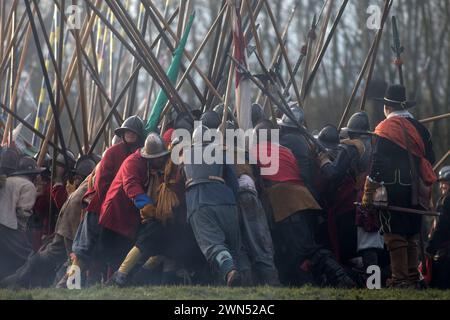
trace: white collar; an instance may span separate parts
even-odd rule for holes
[[[387,117],[387,119],[394,117],[399,117],[410,118],[414,118],[412,114],[406,110],[397,110],[399,111],[394,111],[390,113]]]

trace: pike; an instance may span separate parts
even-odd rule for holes
[[[153,92],[155,82],[152,78],[151,83],[151,84],[147,93],[144,108],[143,119],[146,119],[150,110],[151,103],[151,99]],[[155,56],[158,60],[159,59],[162,41],[160,40],[160,36],[159,34],[156,41],[155,39],[155,43],[157,43],[157,47]],[[179,6],[177,8],[167,22],[169,26],[170,25],[178,14],[179,10]],[[164,19],[166,19],[169,3],[170,0],[166,0],[165,7],[163,15],[164,15]]]
[[[308,95],[310,91],[315,77],[322,61],[324,56],[333,36],[348,3],[348,0],[343,0],[339,11],[333,23],[332,27],[322,48],[308,77],[308,79],[305,85],[305,90],[302,97],[302,100],[305,100],[306,96]]]
[[[82,149],[78,133],[76,129],[75,130],[76,126],[73,115],[71,111],[68,98],[65,90],[64,89],[64,85],[58,66],[55,56],[52,50],[50,41],[48,37],[48,33],[47,32],[36,0],[27,0],[33,2],[35,7],[36,14],[41,28],[44,35],[45,42],[48,49],[49,56],[52,63],[55,71],[55,75],[56,83],[60,89],[61,94],[65,105],[68,112],[69,120],[71,124],[74,128],[74,133],[77,144],[80,154],[82,154]],[[61,101],[55,101],[56,106],[60,105]],[[54,112],[52,107],[53,113],[56,119],[56,115]],[[44,59],[44,66],[47,70]],[[37,39],[35,35],[35,41]],[[45,81],[45,74],[44,79]]]
[[[363,95],[360,102],[360,111],[364,110],[367,97],[368,90],[370,82],[372,78],[373,73],[376,60],[377,53],[383,30],[386,21],[390,10],[394,1],[392,0],[385,0],[385,6],[383,12],[380,28],[377,33],[376,38],[375,47],[371,58],[371,62],[366,80],[365,89],[364,87]]]
[[[364,62],[351,93],[351,95],[347,103],[337,127],[339,131],[343,126],[357,93],[363,78],[371,61],[373,55],[377,46],[378,41],[378,34],[381,34],[382,30],[383,29],[379,29],[376,35],[373,40],[370,48],[367,54]],[[384,25],[387,20],[382,18],[381,25]]]
[[[372,206],[376,209],[393,211],[405,213],[416,214],[423,216],[434,216],[438,217],[441,216],[441,213],[433,211],[428,211],[401,207],[388,205],[380,204],[372,204]],[[355,206],[362,207],[362,203],[358,202],[354,202]]]
[[[157,81],[166,92],[169,99],[171,99],[174,106],[183,112],[186,112],[190,116],[184,103],[178,93],[173,86],[159,63],[149,48],[145,41],[139,34],[136,27],[132,22],[128,13],[122,11],[117,8],[118,3],[109,0],[105,0],[108,4],[110,8],[114,8],[115,13],[119,22],[122,26],[130,39],[137,49],[141,51],[145,58],[141,58],[141,55],[131,48],[131,47],[128,43],[124,41],[124,44],[142,64],[146,69]],[[123,39],[111,25],[109,22],[105,22],[114,32],[119,37]],[[94,10],[98,16],[102,18],[103,15],[95,8]],[[89,5],[90,1],[86,0]]]
[[[158,10],[152,2],[147,0],[141,0],[146,8],[149,12],[151,17],[158,29],[161,29],[157,21],[159,19],[163,25],[167,26],[167,31],[176,42],[177,44],[180,42],[180,38],[174,33],[162,16]],[[186,49],[183,49],[183,54],[189,61],[208,87],[216,97],[220,97],[220,96],[206,76],[198,66],[193,58]],[[205,102],[204,98],[202,94],[189,74],[187,72],[187,79],[190,83],[192,88],[203,105]],[[166,43],[171,51],[174,52],[175,49],[170,42],[165,34],[163,34],[163,38]],[[181,62],[180,68],[184,73],[186,68]]]
[[[299,89],[296,83],[291,64],[290,64],[286,49],[283,43],[282,37],[276,25],[276,22],[272,11],[269,5],[267,0],[263,0],[265,4],[266,10],[269,16],[271,22],[275,31],[276,36],[280,46],[281,52],[285,61],[289,75],[292,80],[294,90],[299,106],[301,105],[301,97]],[[291,13],[292,17],[297,7],[297,5],[292,9]],[[285,31],[287,32],[289,25],[289,23]]]
[[[40,132],[33,127],[33,126],[29,124],[29,122],[23,119],[15,112],[6,107],[3,103],[0,103],[0,108],[4,110],[7,113],[12,116],[21,123],[28,129],[41,139],[45,139],[45,135]],[[62,149],[54,144],[52,143],[54,142],[49,141],[50,146],[51,146],[56,149],[62,154],[63,153]]]
[[[400,84],[403,85],[404,83],[403,71],[402,67],[403,63],[401,56],[404,51],[404,47],[401,45],[399,33],[398,31],[397,20],[395,16],[392,16],[392,21],[393,41],[393,45],[391,48],[395,55],[396,59],[394,60],[394,64],[397,66],[399,77]]]
[[[35,42],[35,44],[38,54],[42,71],[43,72],[46,85],[50,101],[54,116],[57,133],[62,147],[64,159],[67,167],[69,162],[62,130],[61,125],[59,121],[59,111],[54,98],[46,66],[45,65],[45,59],[39,42],[39,38],[33,15],[31,9],[30,2],[33,0],[26,0],[25,3],[26,9],[29,19]],[[34,3],[36,8],[37,4]]]
[[[276,106],[293,122],[304,136],[316,147],[319,152],[326,152],[325,148],[310,134],[304,126],[297,122],[294,115],[290,109],[287,103],[279,90],[276,90],[279,100],[261,84],[257,81],[255,76],[241,64],[235,58],[230,55],[228,55],[233,61],[243,75],[248,77]]]
[[[119,105],[122,99],[125,95],[128,89],[132,83],[134,79],[138,74],[140,67],[141,67],[139,63],[138,66],[133,70],[124,87],[115,102],[112,106],[108,114],[104,120],[103,121],[93,141],[87,154],[92,154],[99,140],[102,133],[105,129],[112,115]]]

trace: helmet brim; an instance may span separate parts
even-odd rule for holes
[[[160,152],[156,154],[152,154],[152,155],[146,153],[144,149],[145,148],[141,148],[140,153],[141,157],[148,159],[152,159],[161,157],[166,155],[170,153],[170,151],[169,150],[165,150]]]

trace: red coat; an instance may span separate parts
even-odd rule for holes
[[[66,188],[63,184],[59,183],[54,185],[53,186],[51,190],[51,195],[54,202],[58,210],[60,210],[66,201],[68,197],[68,194]]]
[[[123,141],[107,149],[101,161],[96,170],[95,177],[94,186],[86,192],[84,199],[89,199],[89,204],[86,208],[86,211],[100,213],[102,203],[104,201],[109,188],[120,167],[127,157],[135,151],[130,149]]]
[[[149,179],[148,160],[140,156],[139,150],[138,150],[124,161],[109,189],[101,208],[99,223],[104,227],[125,236],[133,239],[140,223],[140,216],[138,208],[134,205],[133,200],[136,196],[146,193],[146,188]]]

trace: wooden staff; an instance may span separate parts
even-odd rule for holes
[[[209,59],[210,63],[206,75],[208,79],[212,79],[213,67],[214,69],[215,63],[215,59],[219,53],[219,42],[221,39],[222,32],[221,34],[223,20],[224,16],[222,15],[221,15],[218,23],[218,27],[216,29],[215,34],[212,45],[210,51],[210,57]],[[204,100],[207,101],[208,88],[205,86],[203,94]],[[222,0],[220,8],[221,8],[220,11],[225,5],[226,7],[226,0]],[[205,107],[207,106],[202,106]]]
[[[450,155],[450,149],[435,165],[433,168],[434,171],[437,171],[441,165],[445,162]]]
[[[105,119],[104,119],[102,124],[97,132],[97,133],[92,143],[88,152],[88,154],[92,154],[97,144],[102,133],[105,129],[112,115],[114,110],[118,107],[122,99],[127,91],[133,80],[138,74],[138,73],[140,66],[139,64],[138,67],[134,70],[133,71],[131,75],[128,79],[124,87],[115,102]]]
[[[76,53],[74,53],[68,67],[64,81],[64,91],[68,92],[74,79],[75,75]],[[43,142],[41,147],[41,151],[38,158],[38,165],[42,165],[48,148],[48,141],[51,136],[53,136],[55,128],[55,123],[56,122],[52,121],[47,131],[46,138]],[[92,16],[84,22],[82,29],[84,31],[82,37],[81,43],[83,47],[86,44],[90,30],[92,29],[93,24],[95,21],[95,16]],[[93,5],[96,8],[100,6],[101,0],[96,0],[95,6]],[[61,109],[65,106],[62,104],[58,107]]]
[[[37,50],[40,62],[41,67],[46,85],[47,91],[54,116],[54,121],[56,125],[57,134],[59,138],[62,147],[64,159],[66,164],[69,164],[68,156],[66,152],[66,147],[64,139],[61,125],[59,121],[59,111],[54,98],[50,81],[49,77],[45,63],[45,59],[39,41],[39,37],[31,8],[31,4],[32,0],[27,0],[29,1],[25,1],[26,10],[28,15],[35,41],[35,45]],[[37,13],[39,8],[36,8]],[[33,4],[37,7],[36,3]]]
[[[59,53],[61,54],[60,59],[60,64],[57,62],[54,54],[52,48],[40,10],[35,0],[31,0],[34,4],[34,6],[37,18],[44,36],[44,38],[48,51],[49,57],[55,71],[55,81],[59,88],[63,99],[62,101],[58,101],[59,105],[57,106],[66,105],[67,107],[66,109],[68,114],[69,120],[71,124],[74,128],[74,133],[77,144],[80,154],[82,154],[82,150],[80,141],[78,133],[76,129],[76,125],[74,119],[70,106],[66,91],[60,72],[58,65],[62,65],[62,49]],[[55,99],[55,103],[57,102]]]
[[[15,108],[15,103],[14,92],[16,87],[15,83],[17,82],[18,74],[16,77],[16,81],[14,81],[15,74],[14,70],[15,66],[15,49],[14,46],[10,54],[10,68],[11,72],[10,83],[9,93],[10,97],[10,107],[14,112]],[[11,115],[8,115],[3,137],[2,145],[5,145],[8,141],[10,145],[13,142],[12,131],[13,124],[12,123],[13,120]],[[15,32],[15,28],[16,22],[15,24],[16,9],[14,6],[11,11],[12,15],[11,24],[11,37]],[[22,54],[22,58],[24,57]],[[22,67],[23,69],[23,64]]]
[[[365,88],[364,89],[360,104],[360,109],[361,111],[365,109],[365,104],[367,97],[368,90],[375,66],[378,49],[382,34],[382,33],[386,19],[387,20],[390,9],[393,3],[393,0],[385,0],[385,5],[382,17],[382,21],[380,27],[380,29],[376,36],[376,41],[374,51],[371,58],[371,62],[366,80]]]
[[[109,0],[106,0],[111,8],[113,8],[120,24],[121,24],[131,41],[142,53],[137,54],[126,41],[122,41],[127,48],[140,62],[147,72],[153,76],[161,87],[166,91],[168,98],[172,100],[174,105],[184,111],[187,110],[183,102],[171,83],[164,71],[156,59],[156,58],[149,49],[144,40],[139,37],[139,34],[131,22],[129,16],[125,13],[118,10],[116,3]],[[104,16],[94,7],[92,5],[89,0],[86,0],[88,5],[90,5],[93,10],[115,34],[118,38],[124,40],[121,36],[107,20],[104,20]],[[144,59],[140,56],[142,55],[146,58]]]
[[[372,43],[359,74],[356,82],[354,86],[350,97],[345,108],[338,125],[337,127],[339,131],[341,129],[347,117],[355,98],[361,82],[365,74],[375,48],[377,38],[375,37]]]
[[[18,114],[7,107],[2,103],[0,103],[0,108],[4,110],[7,114],[12,116],[21,123],[28,129],[36,135],[42,139],[45,139],[45,135],[40,132],[37,130],[25,120],[18,115]],[[59,151],[57,152],[63,153],[62,149],[59,147],[55,145],[50,141],[49,142],[50,146],[51,146]]]
[[[125,118],[131,116],[133,112],[134,105],[136,93],[138,81],[138,76],[134,80],[132,85],[126,97],[123,117]],[[144,7],[141,3],[140,6],[138,21],[138,25],[141,32],[142,37],[146,37],[145,36],[147,30],[148,20],[148,14],[144,11]],[[138,63],[134,57],[132,60],[132,71],[136,67]]]
[[[348,0],[344,0],[337,15],[333,23],[333,25],[323,46],[319,54],[308,78],[307,82],[305,86],[305,91],[303,97],[302,95],[303,101],[309,93],[311,89],[314,79],[322,61],[328,47],[339,23],[346,7],[348,3]]]
[[[168,32],[177,43],[179,42],[179,38],[176,35],[167,24],[161,15],[158,10],[151,1],[145,0],[141,0],[144,4],[149,13],[152,19],[152,11],[163,24],[165,25]],[[214,87],[206,76],[201,70],[194,62],[191,66],[196,70],[210,90],[212,91],[212,93],[218,97],[221,95],[216,91]],[[183,53],[192,64],[193,58],[184,48]],[[205,102],[202,95],[198,89],[196,93],[203,105]],[[175,48],[170,44],[166,40],[166,43],[171,51],[173,52]],[[181,63],[181,68],[184,72],[186,70]],[[156,26],[159,29],[158,23],[154,20]],[[187,75],[188,81],[191,76]],[[193,89],[195,90],[196,86],[194,84]],[[163,35],[163,39],[166,37]],[[191,85],[192,87],[192,82]]]
[[[446,113],[446,114],[431,117],[420,120],[421,123],[428,123],[436,121],[443,119],[449,118],[450,117],[450,113]]]
[[[176,90],[179,90],[184,82],[193,65],[196,61],[203,49],[210,37],[215,27],[217,26],[221,16],[224,14],[226,8],[224,5],[216,18],[210,27],[202,42],[194,55],[193,59],[192,60],[186,69],[184,73],[178,82],[176,86]],[[164,116],[170,109],[170,104],[168,101],[165,106],[161,115]],[[223,100],[221,96],[220,99],[223,103]]]
[[[266,8],[268,13],[277,37],[280,46],[281,52],[284,58],[288,71],[289,75],[292,80],[292,83],[297,100],[299,107],[301,104],[301,99],[300,92],[296,83],[294,73],[293,75],[293,70],[289,61],[289,60],[286,49],[284,45],[282,37],[279,31],[272,11],[267,1],[268,0],[264,0]]]
[[[269,69],[273,69],[282,56],[281,47],[280,43],[279,42],[274,53],[271,60]],[[284,27],[281,37],[282,37],[282,40],[283,44],[286,40],[287,34],[287,32],[292,21],[294,16],[295,10],[291,10],[289,17]],[[263,95],[261,91],[258,94],[258,95],[256,100],[258,104],[262,96]],[[265,105],[265,104],[266,103],[262,104]],[[291,79],[294,80],[296,79]]]
[[[155,83],[154,79],[151,79],[151,84],[147,93],[145,104],[144,108],[143,119],[147,119],[148,118],[148,114],[150,110],[151,104],[151,98],[152,96]],[[158,35],[157,41],[156,58],[159,59],[161,47],[162,42]],[[179,10],[179,6],[177,8],[170,18],[168,20],[168,24],[169,26],[178,14]],[[164,17],[166,17],[169,3],[169,0],[166,0],[166,3],[164,13]]]

